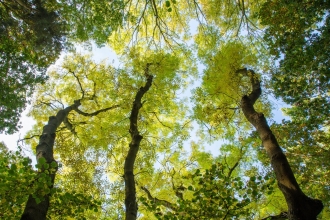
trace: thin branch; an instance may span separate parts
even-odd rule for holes
[[[73,75],[77,80],[81,90],[82,94],[82,99],[83,99],[85,95],[85,91],[84,91],[81,83],[79,79],[73,71],[69,70],[70,73],[73,74]]]
[[[171,127],[166,125],[162,122],[161,122],[156,113],[157,112],[150,112],[153,113],[156,118],[161,125],[168,128],[172,130],[172,128]]]
[[[40,135],[32,135],[32,136],[25,138],[24,138],[17,140],[17,144],[18,146],[20,141],[21,142],[32,139],[36,137],[40,137]]]
[[[231,168],[229,168],[229,171],[227,177],[229,178],[236,167],[238,166],[240,159],[234,164],[235,165]]]
[[[145,187],[141,186],[140,188],[147,194],[148,198],[148,199],[153,201],[157,204],[164,206],[167,208],[172,209],[174,212],[177,208],[174,206],[175,205],[165,200],[162,200],[152,196],[149,190]]]
[[[116,105],[103,109],[99,110],[92,113],[87,113],[82,111],[78,109],[78,107],[73,110],[75,111],[81,115],[89,117],[98,115],[99,113],[106,112],[106,111],[114,109],[120,107],[120,105]]]

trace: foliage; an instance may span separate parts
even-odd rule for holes
[[[147,206],[150,211],[156,210],[155,215],[160,219],[233,219],[245,216],[251,216],[253,210],[249,205],[252,201],[260,199],[265,192],[271,194],[273,189],[271,181],[266,181],[270,178],[266,175],[265,180],[263,176],[251,177],[249,180],[239,177],[234,178],[224,172],[225,166],[219,163],[220,164],[213,164],[210,169],[202,171],[198,169],[193,173],[188,176],[182,178],[187,178],[195,185],[189,185],[186,189],[190,195],[185,196],[185,199],[181,198],[178,198],[176,210],[166,211],[151,200],[147,201],[142,197],[141,199],[142,203]],[[163,209],[166,213],[161,213]]]
[[[22,213],[25,204],[28,196],[36,191],[38,188],[37,184],[33,184],[37,178],[36,172],[32,169],[31,162],[29,158],[23,156],[20,151],[13,152],[9,151],[3,143],[0,143],[1,150],[0,155],[0,174],[1,178],[0,197],[1,200],[0,217],[4,219],[15,219],[19,218]]]
[[[46,119],[45,115],[51,115],[67,103],[82,96],[85,97],[78,111],[73,111],[69,113],[67,122],[60,126],[55,147],[55,154],[64,166],[57,178],[55,183],[63,187],[79,189],[80,192],[85,192],[88,188],[88,194],[105,202],[101,206],[110,207],[115,204],[108,204],[110,194],[115,193],[106,187],[108,178],[115,181],[122,176],[123,160],[129,141],[127,137],[128,131],[128,116],[135,93],[144,82],[144,66],[150,64],[149,72],[154,74],[154,83],[158,90],[152,90],[145,95],[143,107],[140,111],[139,122],[139,129],[144,138],[142,142],[141,154],[137,159],[137,166],[144,170],[150,170],[157,153],[164,151],[169,144],[181,144],[187,135],[186,127],[181,126],[184,122],[184,107],[180,101],[175,99],[175,91],[182,87],[182,79],[188,68],[178,66],[179,58],[170,55],[163,52],[152,54],[145,54],[144,56],[137,51],[132,50],[127,59],[131,59],[130,65],[122,69],[115,69],[104,62],[99,64],[92,61],[90,57],[77,54],[65,58],[61,67],[54,67],[49,81],[38,88],[38,93],[43,94],[35,101],[36,105],[31,114],[37,118],[39,123]],[[182,120],[173,120],[175,115],[182,115]],[[36,129],[31,135],[39,132],[40,124],[36,124]],[[28,142],[36,146],[36,140],[32,139]],[[80,146],[78,150],[75,146]]]
[[[53,190],[48,191],[46,174],[54,168],[39,160],[38,171],[32,169],[29,159],[4,149],[0,154],[1,160],[0,174],[5,180],[0,188],[2,218],[15,219],[22,213],[23,203],[31,194],[39,201],[45,193],[52,193],[48,219],[124,219],[125,212],[124,162],[130,147],[130,119],[134,98],[149,76],[153,76],[152,87],[142,98],[136,126],[142,138],[133,171],[139,208],[137,218],[142,219],[265,219],[288,212],[288,208],[282,193],[275,185],[276,176],[271,171],[270,162],[262,145],[265,138],[261,141],[242,112],[242,98],[251,93],[251,81],[262,81],[262,96],[253,106],[270,120],[273,106],[268,95],[272,92],[290,105],[284,110],[291,119],[278,124],[268,121],[277,140],[285,152],[301,189],[308,195],[322,200],[325,208],[319,219],[329,219],[329,147],[329,106],[328,41],[329,5],[323,1],[215,1],[152,1],[47,1],[35,0],[31,1],[5,1],[0,3],[1,24],[0,29],[0,70],[3,95],[0,99],[0,132],[14,133],[21,112],[35,88],[30,114],[36,121],[25,142],[35,148],[44,123],[51,115],[79,100],[82,105],[71,111],[57,130],[54,150],[55,160],[62,164],[58,171]],[[105,61],[94,62],[91,55],[70,53],[45,73],[46,69],[66,46],[82,43],[88,46],[91,39],[99,46],[109,45],[120,56],[121,66],[116,68]],[[220,154],[217,158],[204,149],[205,144]],[[256,74],[249,73],[246,68],[255,70]],[[45,165],[46,173],[38,172]]]
[[[15,1],[1,1],[0,6],[0,15],[1,19],[0,28],[0,74],[2,95],[0,99],[0,107],[1,111],[0,122],[0,132],[12,133],[17,131],[17,124],[19,120],[20,114],[24,109],[27,102],[27,97],[31,95],[36,84],[43,82],[47,77],[45,74],[48,65],[56,60],[64,46],[65,37],[64,24],[60,16],[57,11],[47,9],[42,1],[37,0],[28,2],[22,1],[18,3]]]
[[[0,29],[0,74],[2,95],[0,99],[0,108],[1,112],[0,121],[0,132],[13,133],[19,128],[18,123],[20,114],[25,108],[36,85],[43,82],[47,79],[46,71],[48,66],[56,60],[64,49],[70,49],[73,42],[84,42],[89,40],[93,40],[100,45],[104,44],[111,32],[119,26],[125,19],[122,10],[124,1],[112,1],[112,3],[97,1],[76,1],[72,2],[62,1],[46,1],[42,0],[24,1],[11,1],[1,1],[0,6],[0,14],[1,18]]]
[[[280,1],[267,1],[261,9],[260,14],[263,24],[268,25],[264,38],[269,45],[270,52],[279,60],[279,67],[273,71],[272,76],[273,87],[276,95],[288,103],[294,105],[292,109],[286,111],[293,119],[298,121],[305,120],[310,126],[319,127],[328,121],[329,103],[329,71],[327,67],[329,56],[329,16],[328,12],[329,8],[328,2],[320,1]]]
[[[216,54],[202,55],[205,60],[206,69],[204,71],[202,85],[194,90],[194,99],[195,103],[194,112],[194,117],[202,124],[206,127],[210,136],[217,138],[219,135],[223,137],[233,137],[238,129],[236,127],[241,127],[240,131],[243,131],[244,128],[248,129],[249,124],[246,124],[245,117],[240,112],[240,103],[241,97],[249,92],[249,78],[237,72],[237,70],[241,69],[245,66],[253,66],[257,64],[257,56],[243,44],[241,42],[233,41],[231,42],[222,43],[221,42]],[[263,104],[258,103],[258,107],[266,114],[269,114],[270,110],[270,105],[267,100],[263,100]]]

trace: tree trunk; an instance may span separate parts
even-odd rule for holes
[[[142,106],[141,100],[144,94],[148,91],[152,84],[153,76],[148,74],[148,68],[150,64],[148,64],[146,70],[147,81],[144,87],[141,87],[137,93],[133,103],[133,105],[130,117],[130,127],[129,131],[131,136],[131,141],[129,145],[129,150],[125,160],[124,168],[125,190],[125,198],[126,216],[126,220],[135,220],[137,217],[137,211],[138,209],[136,199],[136,191],[134,173],[133,174],[135,160],[139,149],[140,143],[143,137],[139,133],[137,123],[138,116],[139,110]]]
[[[288,218],[292,220],[316,220],[317,215],[323,210],[323,203],[319,200],[310,198],[305,195],[300,188],[296,180],[286,157],[267,123],[266,119],[262,113],[256,112],[253,106],[261,94],[260,82],[253,70],[242,69],[237,71],[244,73],[250,77],[252,86],[252,92],[248,95],[243,96],[241,102],[241,107],[246,118],[256,129],[262,141],[262,143],[271,161],[272,168],[275,172],[278,185],[285,197],[288,207]]]
[[[57,115],[49,117],[49,121],[43,128],[42,134],[40,137],[38,146],[36,148],[36,156],[38,162],[40,158],[44,158],[49,166],[54,160],[53,153],[53,149],[55,138],[56,130],[59,126],[65,119],[70,111],[79,107],[80,105],[80,100],[74,102],[74,104],[62,110],[58,111]],[[36,200],[30,195],[26,205],[25,209],[21,218],[21,220],[45,220],[49,206],[50,194],[48,194],[43,197],[44,200],[37,204]],[[49,187],[52,188],[55,178],[55,172],[53,172],[48,174],[51,180],[52,185]]]

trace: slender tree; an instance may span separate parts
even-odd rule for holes
[[[153,76],[149,74],[149,66],[153,64],[147,64],[145,71],[145,75],[147,79],[145,86],[141,87],[137,93],[133,102],[133,107],[130,116],[130,127],[129,132],[131,136],[131,141],[129,145],[129,150],[125,160],[124,170],[125,188],[125,199],[126,215],[125,220],[135,220],[137,217],[137,211],[138,209],[136,199],[136,184],[134,176],[134,165],[140,145],[141,140],[144,137],[140,135],[138,128],[138,117],[139,111],[142,106],[142,99],[144,95],[150,88],[152,84]]]

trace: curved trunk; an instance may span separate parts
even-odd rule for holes
[[[241,100],[241,106],[244,114],[247,119],[256,129],[262,141],[262,143],[270,159],[272,167],[276,175],[277,182],[280,189],[284,195],[288,206],[288,218],[294,220],[316,220],[317,215],[323,210],[323,203],[319,200],[310,198],[305,195],[300,188],[296,180],[285,155],[279,145],[275,137],[267,123],[266,119],[262,113],[256,112],[253,106],[261,94],[260,82],[253,70],[242,69],[237,71],[244,73],[250,77],[252,86],[252,92],[248,95],[243,96]]]
[[[135,160],[139,149],[140,143],[143,137],[139,133],[137,123],[138,116],[139,110],[142,106],[141,100],[144,94],[148,91],[152,84],[153,76],[147,73],[149,64],[147,66],[146,70],[147,81],[144,87],[141,87],[137,93],[134,100],[132,109],[130,117],[130,127],[129,131],[131,136],[131,141],[129,145],[129,150],[125,160],[124,168],[125,190],[125,198],[126,216],[126,220],[135,220],[137,216],[137,212],[136,191],[134,173],[133,174]]]

